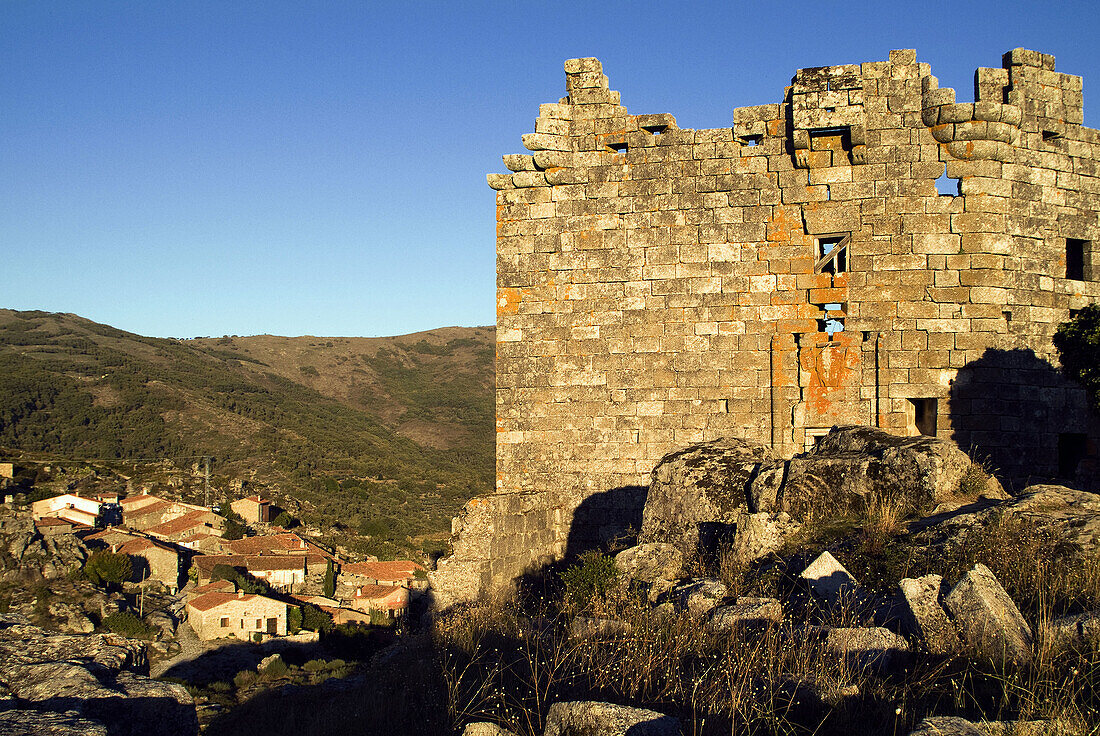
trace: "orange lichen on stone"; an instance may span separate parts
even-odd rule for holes
[[[522,290],[515,288],[502,288],[498,290],[497,307],[497,317],[517,314],[523,297]]]
[[[858,341],[843,333],[834,335],[834,339],[823,344],[809,345],[801,351],[800,368],[809,377],[806,386],[808,404],[811,410],[821,416],[829,413],[832,402],[832,396],[851,384],[861,365],[861,354]],[[820,335],[818,339],[829,340],[825,335]]]

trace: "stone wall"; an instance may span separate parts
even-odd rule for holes
[[[651,469],[667,451],[725,435],[766,442],[786,458],[802,451],[833,424],[860,424],[951,438],[989,460],[1007,486],[1076,472],[1083,454],[1095,454],[1096,427],[1081,389],[1060,377],[1050,337],[1057,324],[1100,295],[1100,132],[1082,126],[1082,79],[1054,71],[1054,57],[1019,48],[1003,56],[1003,68],[976,70],[974,103],[958,103],[911,50],[893,51],[887,61],[799,70],[778,103],[735,109],[730,129],[682,130],[670,114],[630,115],[594,58],[566,61],[566,98],[540,107],[534,131],[522,137],[529,154],[504,156],[509,173],[487,177],[497,196],[497,496],[477,501],[456,524],[455,555],[440,568],[439,580],[469,590],[503,584],[525,566],[610,537],[631,525]],[[617,517],[591,501],[612,494]],[[939,194],[936,180],[943,176],[956,193]]]

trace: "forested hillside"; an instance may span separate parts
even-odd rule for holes
[[[392,338],[229,337],[183,340],[142,337],[72,315],[0,310],[0,453],[25,459],[106,461],[126,477],[149,483],[164,481],[187,490],[190,482],[165,478],[164,467],[187,471],[198,456],[213,456],[214,484],[222,495],[239,480],[270,491],[309,523],[369,532],[377,539],[402,544],[407,536],[446,535],[450,518],[468,497],[491,489],[493,474],[493,328],[447,328]]]

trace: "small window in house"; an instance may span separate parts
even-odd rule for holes
[[[259,630],[262,629],[262,619],[257,618],[256,620],[255,618],[255,629]]]
[[[1079,464],[1087,454],[1087,436],[1082,433],[1063,433],[1058,435],[1058,477],[1065,479],[1072,479],[1076,477]]]
[[[1044,142],[1049,143],[1054,143],[1060,140],[1063,136],[1059,133],[1055,131],[1045,130],[1042,133],[1042,138]]]
[[[759,145],[763,139],[763,135],[757,134],[742,136],[739,139],[742,145],[751,147]]]
[[[1082,239],[1070,238],[1066,238],[1065,243],[1066,278],[1074,280],[1085,280],[1086,276],[1086,256],[1088,249],[1088,241]]]
[[[938,398],[909,398],[910,408],[911,429],[920,435],[929,436],[937,436]]]
[[[220,627],[224,628],[228,628],[229,626],[229,621],[228,617],[221,617],[220,620]]]
[[[850,236],[844,235],[830,235],[817,238],[817,255],[816,272],[837,274],[847,271],[847,242]]]
[[[625,142],[621,142],[617,143],[609,143],[607,147],[611,151],[615,153],[623,153],[627,152],[628,148],[628,144]]]

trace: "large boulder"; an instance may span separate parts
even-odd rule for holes
[[[823,516],[841,513],[875,496],[896,502],[902,511],[928,512],[943,501],[974,500],[979,497],[1003,499],[1008,497],[999,483],[971,461],[968,455],[948,440],[924,436],[908,437],[898,436],[877,428],[862,426],[835,427],[808,453],[797,456],[789,462],[786,477],[777,498],[777,507],[800,519],[808,515]]]
[[[654,711],[595,701],[557,702],[551,706],[547,715],[544,736],[680,736],[681,732],[678,719]]]
[[[943,601],[954,620],[959,635],[973,653],[1002,667],[1011,664],[1029,664],[1032,659],[1033,638],[1031,629],[1015,604],[994,575],[986,566],[979,563],[963,577]]]
[[[751,514],[743,514],[737,526],[734,539],[733,554],[738,563],[747,564],[780,550],[789,538],[801,530],[802,525],[795,521],[785,512],[771,513],[767,511]]]
[[[827,628],[824,637],[824,648],[830,655],[843,659],[853,670],[870,670],[882,672],[900,668],[909,660],[910,647],[905,638],[885,628],[839,628]]]
[[[642,542],[663,542],[675,545],[688,555],[707,549],[722,537],[731,538],[741,515],[748,510],[747,501],[751,484],[760,463],[776,459],[771,450],[763,445],[736,439],[720,439],[695,445],[666,455],[652,471],[649,491],[643,513],[641,536]]]
[[[722,606],[712,609],[706,618],[709,626],[717,630],[729,631],[744,628],[759,628],[781,623],[783,619],[783,609],[780,601],[773,598],[745,597],[738,597],[734,605]]]
[[[101,725],[105,732],[122,736],[156,733],[166,736],[189,736],[197,733],[197,720],[193,700],[182,686],[149,679],[144,674],[147,670],[146,648],[143,643],[112,635],[51,635],[39,628],[0,617],[0,679],[18,701],[18,715],[5,714],[11,723],[41,720],[40,725],[26,732],[48,732],[55,724],[96,733]]]
[[[986,736],[988,735],[971,722],[959,717],[949,716],[927,717],[919,723],[914,730],[910,732],[909,736]]]

